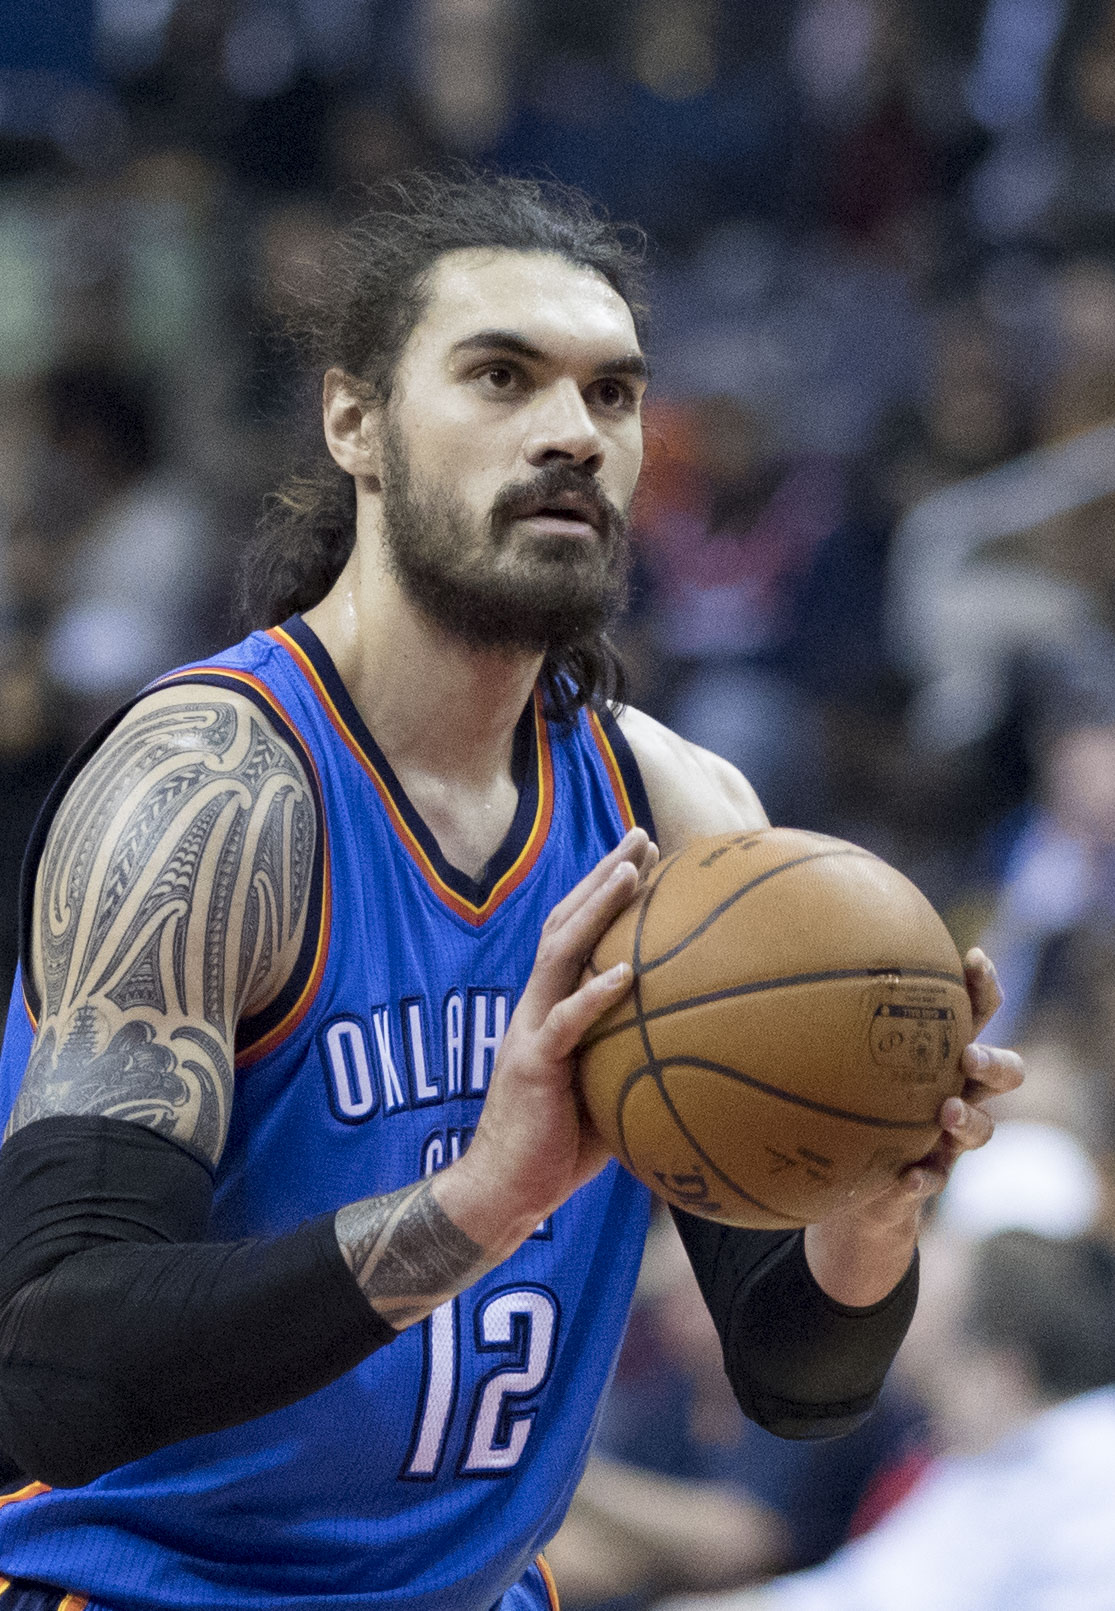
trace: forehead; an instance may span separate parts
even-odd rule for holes
[[[427,308],[409,343],[446,348],[478,331],[492,329],[512,330],[543,351],[591,350],[595,356],[638,353],[639,345],[631,312],[625,301],[601,274],[553,254],[492,249],[467,249],[444,254],[429,275]]]

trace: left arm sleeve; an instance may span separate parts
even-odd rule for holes
[[[723,1345],[726,1372],[744,1413],[773,1434],[794,1439],[841,1436],[859,1426],[874,1405],[888,1369],[912,1319],[917,1297],[917,1256],[902,1281],[881,1302],[866,1308],[850,1308],[831,1299],[816,1282],[806,1262],[802,1233],[747,1230],[718,1224],[670,1209]]]

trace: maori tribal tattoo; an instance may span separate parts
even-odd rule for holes
[[[232,1056],[237,1015],[267,1005],[290,975],[305,929],[317,828],[314,802],[301,760],[245,699],[214,690],[175,690],[147,698],[114,730],[70,787],[51,826],[37,878],[31,963],[42,998],[39,1029],[9,1131],[54,1113],[100,1115],[141,1122],[216,1163],[225,1140],[232,1094]]]
[[[396,1329],[404,1329],[477,1278],[491,1263],[481,1248],[449,1218],[434,1196],[429,1179],[387,1195],[358,1202],[338,1210],[335,1221],[336,1234],[358,1284],[374,1309]]]

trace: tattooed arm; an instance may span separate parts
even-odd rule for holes
[[[307,922],[317,807],[300,760],[245,699],[214,690],[166,690],[143,701],[120,723],[66,794],[47,833],[36,889],[30,975],[42,999],[42,1019],[0,1164],[0,1445],[29,1476],[70,1487],[181,1439],[234,1426],[318,1391],[502,1259],[604,1162],[603,1146],[582,1120],[573,1089],[572,1052],[588,1025],[628,987],[624,970],[579,981],[585,957],[654,859],[644,834],[634,832],[550,914],[531,976],[500,1051],[479,1126],[467,1154],[432,1179],[325,1214],[283,1235],[222,1244],[206,1240],[214,1165],[221,1155],[232,1098],[232,1056],[237,1015],[264,1007],[288,978]]]
[[[247,699],[219,688],[164,689],[141,701],[115,729],[69,789],[49,830],[36,881],[30,971],[42,999],[41,1020],[8,1134],[49,1116],[74,1115],[136,1122],[190,1151],[210,1168],[220,1159],[231,1107],[233,1046],[238,1015],[264,1007],[285,984],[299,952],[307,918],[317,822],[313,794],[301,759]],[[636,831],[560,904],[545,925],[534,971],[499,1055],[483,1117],[468,1155],[436,1178],[340,1209],[334,1225],[340,1252],[373,1310],[397,1329],[415,1322],[510,1253],[540,1220],[601,1166],[606,1154],[582,1121],[572,1090],[572,1053],[588,1024],[628,987],[626,975],[579,982],[583,960],[655,859],[644,834]]]
[[[142,1123],[215,1165],[223,1147],[231,1105],[233,1041],[238,1014],[264,1006],[282,988],[297,958],[306,920],[317,824],[314,801],[302,761],[247,699],[219,689],[159,691],[138,704],[109,736],[66,793],[47,837],[36,880],[30,964],[41,1002],[41,1017],[22,1088],[8,1125],[9,1134],[49,1114],[97,1115]]]

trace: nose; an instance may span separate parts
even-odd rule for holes
[[[576,383],[571,379],[564,379],[545,389],[536,400],[525,447],[527,460],[535,468],[557,462],[573,462],[596,474],[603,462],[604,444],[600,431]]]

